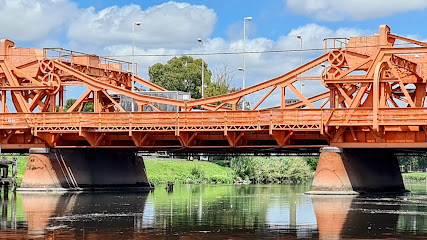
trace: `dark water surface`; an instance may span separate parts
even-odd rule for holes
[[[355,197],[309,196],[302,194],[311,188],[307,185],[175,185],[173,193],[167,193],[161,185],[153,193],[17,193],[15,197],[10,193],[9,200],[0,200],[0,239],[32,239],[37,238],[60,239],[220,239],[401,239],[427,239],[427,184],[408,184],[407,188],[413,192],[402,196],[371,196]]]

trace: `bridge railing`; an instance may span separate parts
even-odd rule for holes
[[[355,109],[324,109],[323,114],[324,124],[332,126],[361,126],[372,125],[373,121],[373,110],[368,108],[359,108]]]
[[[112,131],[120,131],[126,128],[143,127],[162,130],[183,129],[191,129],[203,131],[227,129],[248,130],[264,129],[268,127],[275,129],[318,129],[322,126],[371,126],[374,121],[373,109],[368,108],[360,108],[356,109],[296,109],[252,111],[214,112],[149,112],[127,113],[34,113],[30,114],[12,113],[0,114],[0,129],[26,129],[34,127],[57,128],[94,128],[103,129],[108,128]],[[411,126],[427,126],[427,108],[388,108],[378,110],[378,125]]]
[[[395,125],[410,126],[427,126],[427,108],[407,108],[403,109],[379,109],[378,120],[380,125],[392,125],[397,126]]]
[[[6,113],[5,113],[0,115],[0,129],[22,129],[29,128],[31,119],[27,114]]]

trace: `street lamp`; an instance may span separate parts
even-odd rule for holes
[[[244,23],[243,40],[243,78],[242,89],[245,89],[245,72],[246,68],[245,51],[246,33],[246,21],[251,21],[252,19],[252,17],[245,17],[244,19]],[[242,102],[243,106],[242,109],[245,110],[245,96],[242,97]]]
[[[199,38],[196,40],[200,43],[202,43],[202,59],[201,57],[202,61],[202,84],[201,93],[203,99],[204,97],[204,86],[205,88],[204,83],[204,62],[203,58],[204,48],[204,43],[202,39],[200,38]]]
[[[241,71],[243,74],[243,78],[244,80],[245,70],[245,69],[241,67],[240,68],[239,66],[238,71]],[[244,95],[242,98],[242,110],[244,110],[245,106],[244,107],[245,102],[244,99]]]
[[[300,39],[300,66],[304,65],[303,64],[302,55],[303,44],[303,40],[301,35],[297,35],[297,37],[296,35],[297,39]],[[302,95],[302,89],[303,83],[301,79],[300,84],[300,89]]]
[[[132,76],[131,91],[134,92],[134,82],[135,68],[134,51],[134,38],[135,26],[140,26],[141,24],[141,22],[134,22],[132,25]],[[132,110],[133,113],[134,109],[134,102],[132,99],[132,106],[131,104]]]

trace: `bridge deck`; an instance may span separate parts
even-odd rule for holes
[[[1,148],[26,148],[30,145],[39,146],[43,143],[36,140],[43,139],[50,147],[113,147],[150,149],[155,148],[273,148],[318,147],[329,145],[352,147],[366,147],[366,144],[383,147],[425,148],[426,144],[427,108],[417,108],[393,109],[387,108],[379,110],[376,118],[372,108],[359,108],[355,109],[282,109],[251,111],[191,112],[144,112],[122,113],[11,113],[0,115],[0,130],[4,133]],[[342,128],[351,130],[338,137],[332,136],[326,131],[331,128]],[[380,128],[379,133],[372,130],[376,120]]]

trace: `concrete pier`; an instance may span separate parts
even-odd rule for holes
[[[142,158],[137,156],[131,151],[127,151],[98,149],[31,149],[26,170],[19,191],[47,191],[88,190],[147,190],[151,189],[146,173],[144,163]]]
[[[399,168],[397,158],[392,151],[385,149],[342,149],[334,147],[327,147],[321,149],[318,163],[313,181],[312,190],[307,194],[351,194],[370,193],[393,192],[405,192],[403,181]]]

